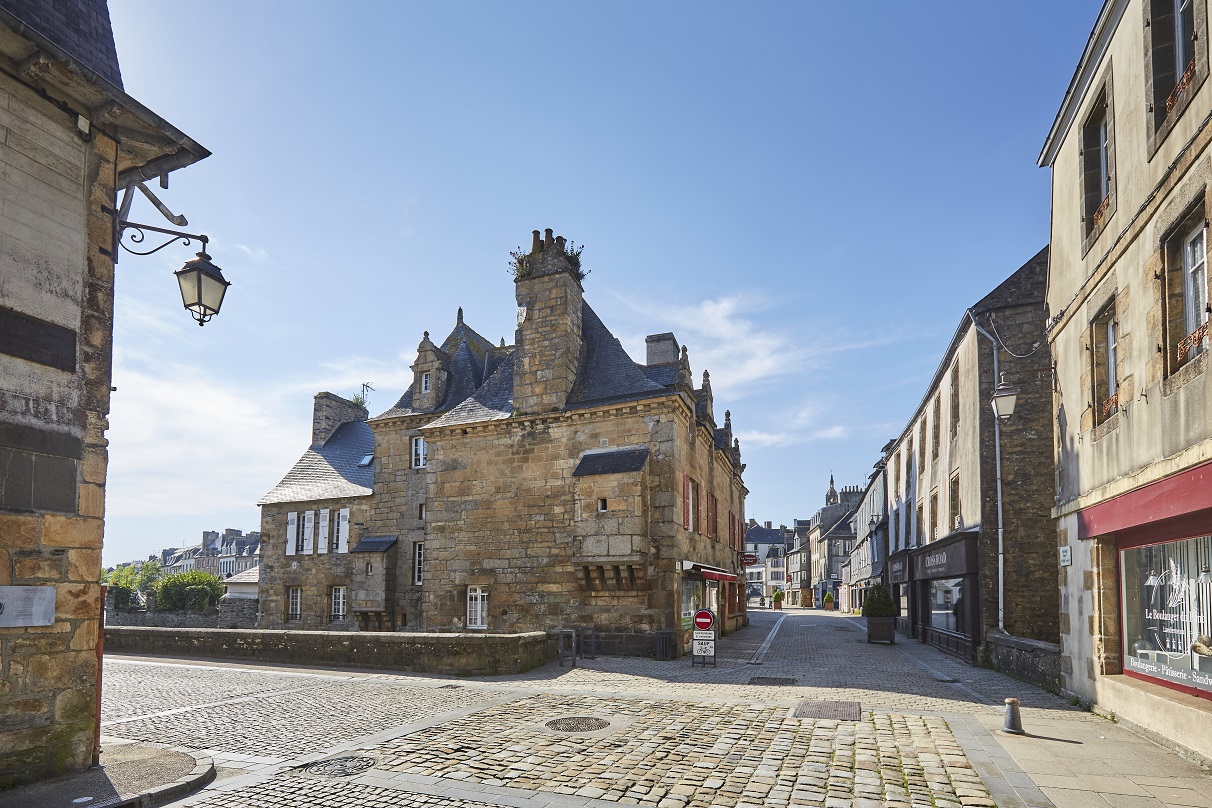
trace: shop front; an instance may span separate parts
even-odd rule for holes
[[[889,557],[887,566],[890,591],[896,610],[896,630],[910,637],[917,637],[913,604],[911,578],[912,563],[911,550],[905,549]]]
[[[721,636],[742,627],[745,615],[744,586],[736,574],[721,568],[684,560],[682,572],[680,612],[680,625],[684,652],[690,649],[693,629],[692,620],[694,613],[701,609],[709,609],[717,616],[717,630]]]
[[[978,606],[979,602],[979,581],[977,573],[977,532],[969,530],[955,533],[911,552],[913,581],[911,585],[917,604],[914,620],[917,635],[922,641],[968,660],[974,659],[979,642]]]

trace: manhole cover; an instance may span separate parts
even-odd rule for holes
[[[374,758],[363,756],[351,756],[330,759],[313,763],[305,767],[305,771],[312,774],[335,777],[345,777],[359,774],[373,767],[377,762]]]
[[[609,727],[610,722],[600,718],[583,716],[576,716],[556,719],[546,722],[544,726],[552,730],[571,733],[600,731]]]
[[[839,701],[820,701],[806,700],[801,701],[794,714],[795,718],[822,719],[828,719],[846,721],[861,721],[861,706],[859,702]]]
[[[798,680],[794,678],[766,677],[751,677],[748,683],[751,685],[781,686],[794,685]]]
[[[439,687],[438,689],[460,689],[464,686],[455,684],[444,685]]]

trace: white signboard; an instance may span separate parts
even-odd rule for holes
[[[715,634],[714,630],[694,630],[693,635],[693,639],[698,640],[715,640]]]
[[[0,627],[45,626],[53,625],[55,621],[56,588],[52,586],[0,586]]]
[[[1059,552],[1060,556],[1059,559],[1060,566],[1070,566],[1072,563],[1072,553],[1069,545],[1059,547]]]
[[[692,654],[695,656],[715,656],[715,640],[706,640],[692,639]]]

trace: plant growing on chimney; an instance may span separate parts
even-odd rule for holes
[[[523,252],[520,246],[515,250],[510,252],[509,270],[515,279],[528,277],[535,269],[537,259],[530,253]],[[582,283],[591,271],[582,269],[581,256],[585,245],[577,245],[569,240],[565,245],[563,250],[572,268],[574,276]]]

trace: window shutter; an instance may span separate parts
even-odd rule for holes
[[[287,517],[286,544],[286,555],[295,555],[296,551],[295,547],[297,526],[297,514],[294,512],[288,512]]]
[[[340,510],[338,521],[338,530],[337,537],[338,541],[336,553],[348,553],[349,523],[350,508],[344,508]]]
[[[322,554],[326,554],[329,549],[329,541],[330,509],[320,509],[319,530],[316,549],[317,553]]]
[[[693,482],[694,494],[694,510],[695,532],[701,535],[704,531],[703,520],[703,504],[701,500],[701,485],[697,482]]]
[[[304,513],[303,546],[303,554],[312,554],[315,522],[315,511],[309,510]]]
[[[683,522],[685,529],[691,530],[691,504],[690,500],[691,494],[691,482],[688,475],[684,475],[683,510]]]

